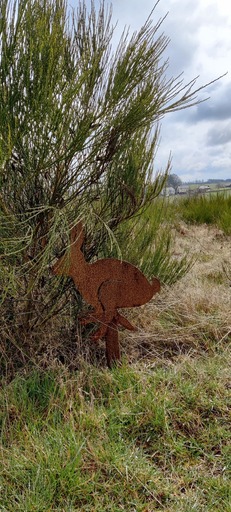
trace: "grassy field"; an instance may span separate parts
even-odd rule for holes
[[[174,255],[177,260],[187,251],[194,256],[194,264],[189,273],[172,285],[164,285],[160,294],[151,303],[127,314],[138,327],[137,333],[121,332],[123,365],[110,371],[101,366],[88,364],[87,356],[80,361],[78,370],[72,372],[55,359],[48,370],[41,360],[37,369],[21,371],[11,382],[3,384],[0,397],[1,440],[0,455],[0,512],[7,512],[78,512],[82,511],[145,512],[161,511],[172,512],[231,512],[230,472],[231,468],[230,436],[231,404],[230,382],[231,300],[231,238],[213,225],[190,225],[179,219],[174,225],[176,237]],[[103,352],[103,341],[94,350]]]
[[[228,191],[212,192],[192,197],[183,197],[178,206],[180,215],[186,222],[201,224],[205,223],[211,225],[216,224],[226,235],[231,235],[231,190]]]
[[[181,356],[174,363],[166,360],[165,364],[156,361],[148,364],[131,367],[125,366],[111,372],[87,368],[81,371],[74,377],[61,372],[51,372],[44,374],[35,373],[26,378],[17,378],[3,395],[2,402],[3,430],[2,434],[1,511],[122,511],[134,511],[145,512],[157,510],[176,511],[230,511],[230,491],[229,468],[230,461],[229,368],[228,354],[226,350],[209,356],[205,354],[197,357]]]

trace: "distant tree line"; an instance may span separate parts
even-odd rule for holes
[[[215,178],[217,179],[200,180],[190,181],[184,182],[185,185],[199,184],[204,183],[202,184],[215,183],[223,183],[228,182],[228,184],[231,180],[231,176],[230,178],[225,179],[221,179]]]
[[[223,182],[230,182],[231,178],[230,176],[230,178],[224,179],[209,179],[208,178],[207,183],[215,183],[220,182],[218,183]]]
[[[169,175],[166,182],[166,186],[169,187],[173,187],[176,193],[178,187],[182,185],[182,181],[177,174],[171,173],[173,174],[169,174]]]

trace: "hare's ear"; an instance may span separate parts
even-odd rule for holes
[[[84,240],[84,229],[83,225],[81,221],[79,221],[76,225],[72,227],[70,234],[70,238],[71,244],[77,245],[77,246],[81,248],[82,245]]]

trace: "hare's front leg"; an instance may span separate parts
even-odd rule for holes
[[[93,299],[91,296],[91,301],[87,302],[92,306],[93,309],[85,314],[80,320],[81,325],[87,325],[90,323],[92,323],[100,321],[104,314],[104,311],[102,306],[99,300],[97,294]]]
[[[97,313],[93,312],[91,312],[85,317],[81,319],[81,325],[86,325],[90,323],[96,323],[100,324],[99,328],[95,331],[95,333],[91,335],[91,340],[93,341],[97,341],[101,338],[103,338],[106,333],[108,326],[112,320],[112,319],[116,317],[116,311],[109,311],[105,312],[105,311]]]
[[[99,317],[98,320],[101,325],[91,337],[92,340],[96,341],[99,339],[104,337],[108,329],[109,324],[114,320],[117,322],[122,323],[121,320],[122,315],[119,314],[116,310],[117,309],[110,309],[106,311],[105,310],[103,315],[100,319]],[[130,323],[127,321],[131,327],[132,327]],[[125,321],[123,324],[124,325]]]
[[[97,323],[101,325],[91,337],[92,341],[96,341],[103,337],[106,332],[108,325],[109,320],[110,322],[111,316],[110,314],[110,319],[107,318],[107,316],[102,308],[98,308],[95,312],[95,310],[90,312],[82,318],[80,320],[81,325],[85,326],[89,324],[90,323]]]
[[[89,324],[90,323],[97,323],[103,321],[104,313],[96,313],[93,311],[92,311],[79,318],[79,320],[81,325],[85,326]]]
[[[90,338],[93,341],[97,341],[104,336],[108,327],[108,323],[110,323],[105,319],[105,315],[104,313],[99,315],[100,314],[96,315],[94,312],[89,314],[81,319],[80,320],[81,325],[85,326],[89,324],[90,323],[98,323],[101,325],[100,326]]]

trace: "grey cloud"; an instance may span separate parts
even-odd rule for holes
[[[223,145],[228,143],[231,142],[231,123],[224,125],[224,123],[219,123],[219,126],[214,127],[209,130],[208,133],[207,138],[207,142],[209,146],[214,146]]]
[[[198,46],[198,40],[197,36],[198,28],[198,24],[196,20],[191,18],[192,5],[191,0],[180,4],[180,8],[177,8],[170,2],[168,15],[163,24],[162,27],[165,34],[170,40],[169,44],[166,50],[166,55],[169,59],[169,74],[176,76],[188,69],[191,69],[192,65]],[[162,9],[162,15],[166,14],[164,2],[160,4]]]
[[[165,53],[165,57],[169,59],[168,74],[174,77],[178,76],[180,73],[185,72],[186,69],[189,68],[194,58],[195,52],[197,48],[197,44],[196,40],[192,38],[190,34],[186,30],[179,31],[179,25],[177,21],[175,23],[171,23],[171,32],[167,27],[165,31],[166,35],[170,37],[170,41]]]
[[[231,119],[231,104],[230,100],[231,94],[231,82],[224,86],[220,86],[212,95],[208,101],[197,106],[195,111],[190,117],[190,121],[195,121],[224,120]]]

